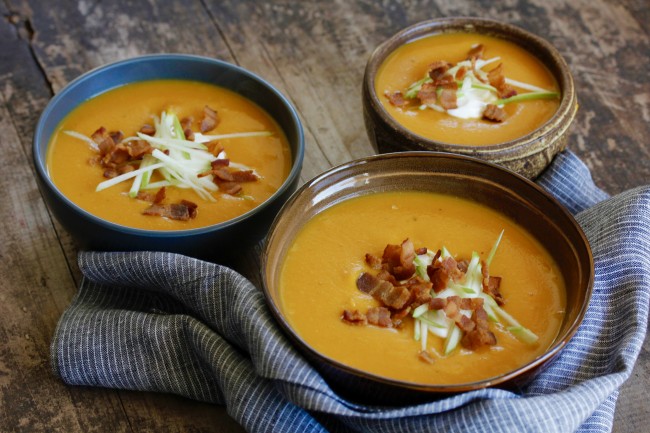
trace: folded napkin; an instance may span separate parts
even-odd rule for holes
[[[278,327],[265,304],[261,290],[229,268],[177,255],[157,252],[117,253],[80,252],[79,264],[84,276],[76,296],[59,321],[51,347],[53,371],[67,384],[167,392],[203,401],[226,405],[229,414],[250,432],[411,432],[430,431],[605,432],[611,430],[619,387],[630,375],[645,336],[650,298],[650,186],[641,187],[610,198],[593,184],[588,169],[571,152],[563,152],[537,182],[576,215],[592,246],[596,270],[593,296],[584,321],[572,341],[540,376],[519,393],[492,388],[464,393],[421,404],[391,407],[356,404],[335,393],[316,370],[298,353]]]

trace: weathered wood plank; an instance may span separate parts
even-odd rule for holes
[[[28,43],[30,36],[29,25],[21,15],[2,10],[2,15],[10,18],[0,23],[0,51],[3,57],[0,65],[0,143],[4,156],[0,160],[0,169],[3,175],[0,181],[0,201],[5,204],[0,209],[0,231],[4,240],[0,243],[0,330],[2,345],[0,349],[0,431],[24,430],[43,431],[50,429],[65,431],[82,431],[84,425],[92,425],[93,413],[101,413],[106,427],[123,432],[129,426],[116,393],[99,390],[87,395],[75,393],[53,377],[49,363],[49,343],[58,319],[74,293],[75,285],[47,211],[37,188],[31,163],[30,143],[34,122],[51,95],[50,90],[32,58]]]

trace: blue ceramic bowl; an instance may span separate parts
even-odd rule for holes
[[[79,77],[70,83],[48,103],[38,122],[33,141],[33,155],[39,186],[47,204],[57,219],[76,241],[80,248],[108,251],[128,251],[147,250],[172,252],[221,261],[228,259],[224,252],[254,244],[265,236],[272,221],[282,205],[297,187],[304,155],[304,138],[302,125],[293,106],[281,93],[263,79],[240,67],[216,59],[180,54],[159,54],[142,56],[110,64],[91,71]],[[266,201],[251,211],[228,221],[198,229],[171,231],[159,231],[131,228],[106,221],[93,215],[76,205],[59,191],[50,179],[46,165],[46,157],[49,140],[58,125],[72,110],[85,101],[109,90],[130,83],[155,79],[183,79],[211,83],[234,91],[253,101],[268,112],[282,128],[287,137],[292,153],[292,168],[288,177],[279,189]]]

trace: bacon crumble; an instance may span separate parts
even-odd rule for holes
[[[518,94],[515,88],[507,84],[502,63],[488,72],[486,78],[483,72],[477,72],[477,60],[482,59],[485,51],[483,44],[477,44],[468,51],[466,58],[471,64],[471,68],[464,66],[459,66],[453,74],[449,72],[455,65],[444,60],[436,60],[428,66],[426,76],[432,80],[421,84],[414,97],[410,96],[406,97],[401,91],[387,92],[383,94],[393,106],[403,108],[411,106],[432,105],[437,104],[445,110],[450,110],[458,108],[458,82],[463,80],[470,69],[476,79],[495,88],[498,99],[506,99]],[[482,115],[483,120],[500,123],[506,120],[507,114],[504,109],[493,104],[488,104]]]
[[[496,336],[490,331],[487,313],[484,307],[484,299],[479,297],[465,298],[458,296],[438,297],[432,296],[446,287],[450,279],[457,282],[463,279],[467,271],[469,262],[448,257],[441,259],[441,250],[437,250],[427,270],[430,282],[416,275],[414,261],[416,255],[427,254],[427,248],[416,248],[408,238],[399,245],[387,243],[381,258],[371,253],[365,253],[365,263],[378,273],[362,272],[356,282],[357,288],[362,292],[370,295],[379,302],[381,306],[369,308],[364,314],[358,310],[343,310],[341,321],[353,325],[372,325],[381,327],[400,328],[403,320],[418,306],[426,304],[430,310],[440,310],[464,332],[460,344],[467,349],[474,350],[482,346],[496,344]],[[503,298],[499,290],[501,278],[489,275],[488,265],[482,260],[481,265],[483,291],[492,296],[499,305],[503,305]],[[425,351],[417,356],[426,363],[434,362],[429,353]]]
[[[191,201],[181,200],[181,203],[161,204],[153,203],[150,207],[146,208],[143,212],[144,215],[166,217],[174,220],[187,221],[196,217],[197,213],[197,205]]]
[[[411,102],[404,98],[404,96],[401,91],[390,92],[386,91],[385,95],[391,104],[396,107],[404,107],[410,104],[410,103]]]
[[[484,119],[499,123],[501,123],[505,121],[507,117],[505,110],[493,104],[488,104],[483,112],[482,116]]]
[[[100,165],[103,169],[103,177],[110,179],[136,169],[144,156],[153,152],[153,147],[145,140],[131,140],[123,143],[124,135],[122,131],[109,131],[101,125],[90,137],[97,146],[98,154],[87,161],[91,165]],[[211,170],[201,173],[198,177],[213,175],[213,181],[223,193],[233,195],[237,194],[243,190],[242,183],[255,182],[260,178],[251,170],[234,170],[230,168],[230,160],[226,158],[219,158],[211,162]],[[137,195],[139,199],[153,204],[142,212],[146,215],[159,216],[185,221],[196,217],[198,206],[192,202],[183,200],[179,203],[167,204],[162,203],[165,197],[165,189],[163,186],[156,195],[145,191],[139,191]],[[209,132],[219,124],[220,120],[217,111],[206,105],[203,110],[203,117],[200,123],[200,129],[202,133]],[[193,118],[189,116],[179,120],[184,135],[187,140],[194,140],[194,131],[192,130]],[[206,144],[209,152],[217,157],[224,149],[218,142],[214,141]],[[155,127],[149,124],[144,124],[139,129],[140,133],[150,136],[155,135],[156,131]],[[169,154],[169,150],[165,150],[164,154]]]
[[[215,128],[219,124],[219,119],[216,111],[206,105],[203,110],[204,117],[201,121],[200,128],[201,133],[209,132]]]

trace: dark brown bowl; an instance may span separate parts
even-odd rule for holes
[[[445,153],[427,152],[402,152],[374,156],[354,161],[332,169],[304,184],[283,207],[271,227],[262,258],[263,289],[269,305],[279,323],[294,342],[325,376],[333,387],[343,393],[366,400],[372,395],[376,401],[394,401],[397,396],[404,401],[422,398],[432,398],[432,393],[441,394],[473,390],[491,386],[514,388],[524,385],[562,350],[576,331],[583,318],[591,295],[593,280],[593,259],[589,245],[581,229],[571,215],[553,198],[529,180],[493,164],[469,157]],[[566,283],[567,295],[566,315],[556,340],[545,353],[527,364],[505,374],[477,382],[452,385],[432,385],[391,379],[353,368],[320,354],[301,338],[285,319],[279,292],[279,277],[286,254],[298,232],[312,218],[331,206],[354,197],[388,191],[409,191],[413,190],[440,193],[464,197],[501,212],[522,226],[554,255]]]
[[[536,178],[548,165],[556,154],[567,146],[569,128],[576,114],[578,106],[576,93],[571,73],[567,64],[555,48],[545,40],[513,25],[487,19],[461,18],[442,18],[418,23],[399,32],[377,47],[370,57],[366,67],[363,82],[363,105],[365,126],[371,142],[378,153],[427,150],[457,153],[477,157],[506,167],[528,178]],[[474,146],[450,144],[415,134],[397,122],[385,109],[375,91],[375,78],[379,68],[387,57],[397,48],[416,39],[437,34],[454,32],[466,32],[480,33],[510,41],[520,46],[538,58],[556,78],[562,95],[558,110],[550,120],[531,133],[514,140],[493,145]]]

